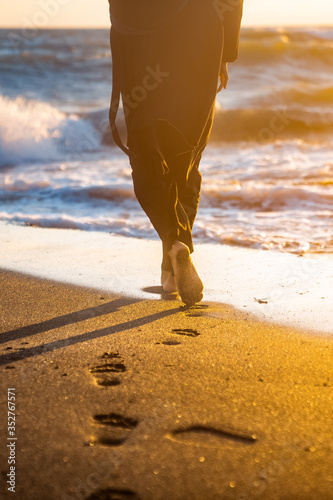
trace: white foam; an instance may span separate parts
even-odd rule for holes
[[[22,160],[49,160],[64,159],[64,153],[78,154],[78,152],[90,150],[99,146],[101,140],[92,124],[74,115],[66,115],[48,103],[34,100],[27,100],[20,96],[12,99],[0,95],[0,164],[7,163],[15,163]]]
[[[222,302],[255,314],[262,319],[327,334],[333,334],[333,258],[328,256],[309,256],[299,257],[290,254],[209,244],[198,244],[193,258],[205,283],[205,300]],[[159,284],[161,250],[159,242],[116,236],[104,233],[56,229],[46,229],[18,226],[0,222],[0,243],[1,267],[7,269],[61,282],[90,287],[127,296],[132,296],[147,300],[161,297],[142,290]],[[255,299],[265,299],[266,303],[259,303]]]

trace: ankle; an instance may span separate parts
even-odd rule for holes
[[[185,249],[189,250],[188,246],[182,242],[178,240],[176,240],[173,244],[169,252],[168,253],[170,257],[171,257],[180,251],[180,250]]]

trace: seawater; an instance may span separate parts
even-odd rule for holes
[[[202,196],[194,233],[196,241],[209,241],[262,249],[274,249],[296,253],[333,252],[333,162],[331,150],[331,139],[333,128],[333,86],[331,76],[333,61],[333,29],[324,28],[300,29],[243,29],[238,61],[230,66],[229,89],[218,94],[213,131],[201,164],[203,177]],[[9,222],[51,227],[76,228],[86,230],[97,230],[138,237],[154,238],[155,234],[134,196],[130,169],[126,156],[112,145],[108,123],[108,112],[111,84],[111,63],[108,30],[41,30],[28,38],[18,30],[0,30],[0,54],[2,62],[0,76],[0,219]]]

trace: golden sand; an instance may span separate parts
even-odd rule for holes
[[[329,500],[333,498],[333,428],[332,423],[333,341],[326,337],[314,337],[292,329],[259,322],[247,314],[221,304],[203,302],[190,309],[182,308],[179,301],[153,301],[125,298],[3,271],[1,275],[1,366],[2,400],[6,406],[8,386],[16,389],[16,498],[27,500],[86,498],[95,499],[189,500],[240,499]],[[13,498],[12,493],[6,491],[7,451],[3,445],[1,451],[2,489],[0,498]],[[3,444],[7,437],[7,423],[5,418],[1,420]]]

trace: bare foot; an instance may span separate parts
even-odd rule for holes
[[[179,294],[183,302],[188,306],[193,305],[197,302],[201,301],[203,297],[203,284],[192,261],[189,249],[186,245],[179,241],[176,241],[169,252],[173,267],[175,276],[175,280],[177,285]]]
[[[178,290],[175,277],[171,271],[166,271],[162,269],[161,278],[161,282],[163,290],[163,292],[170,294],[176,293],[179,291]]]

